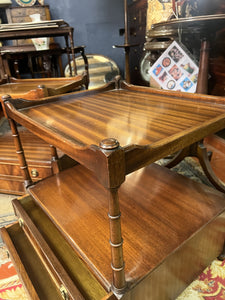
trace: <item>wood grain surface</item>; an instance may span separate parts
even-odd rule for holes
[[[152,144],[168,137],[201,127],[213,121],[219,117],[224,119],[225,109],[223,106],[207,103],[174,98],[145,93],[136,93],[131,91],[121,90],[115,90],[102,93],[90,95],[82,94],[82,97],[70,96],[67,99],[32,108],[23,109],[22,113],[25,117],[33,120],[37,125],[41,124],[45,128],[54,131],[58,134],[73,141],[79,147],[93,145],[98,145],[105,137],[112,137],[117,139],[120,143],[122,147],[133,144],[142,145]]]
[[[116,85],[112,83],[101,89],[55,97],[51,97],[43,101],[26,102],[18,101],[5,101],[4,105],[7,115],[41,137],[96,173],[101,177],[101,182],[107,186],[110,182],[104,180],[108,165],[106,156],[99,147],[99,143],[105,138],[114,138],[118,140],[124,152],[126,174],[186,147],[202,139],[209,134],[217,132],[225,127],[225,112],[224,99],[220,97],[211,97],[198,94],[187,95],[183,93],[175,92],[159,91],[149,88],[130,86],[122,83],[120,88],[112,88]]]
[[[29,79],[20,79],[10,78],[9,83],[5,83],[0,85],[0,96],[9,95],[13,98],[21,98],[29,100],[35,100],[50,96],[61,94],[74,91],[74,90],[82,87],[87,82],[87,78],[86,74],[81,74],[83,75],[78,75],[74,77],[64,78],[66,77],[51,78]]]
[[[98,90],[88,91],[53,97],[39,101],[28,101],[6,98],[3,103],[5,112],[11,123],[17,121],[50,144],[55,146],[80,163],[73,167],[28,187],[29,192],[40,207],[107,291],[124,292],[126,287],[135,290],[134,294],[126,294],[125,299],[139,299],[144,295],[148,300],[149,286],[148,278],[155,278],[151,283],[157,283],[160,276],[154,276],[162,266],[171,266],[171,256],[179,261],[176,271],[176,279],[169,286],[179,285],[170,294],[172,298],[183,287],[208,265],[222,250],[224,239],[224,221],[225,195],[204,185],[192,181],[169,170],[150,163],[184,148],[225,127],[225,107],[223,98],[192,94],[188,95],[177,92],[159,91],[143,87],[136,87],[119,81],[115,81]],[[187,259],[185,266],[185,278],[180,285],[178,281],[183,275],[180,267],[182,259]],[[190,253],[196,257],[196,264],[188,264]],[[164,268],[162,272],[168,281]],[[201,248],[205,251],[198,255]],[[142,286],[147,292],[142,293]]]
[[[122,215],[122,235],[124,239],[124,253],[126,280],[131,284],[135,284],[156,268],[172,253],[224,210],[225,206],[225,195],[203,185],[194,182],[162,167],[153,164],[129,175],[119,191],[120,206]],[[43,181],[30,188],[29,192],[52,220],[75,250],[92,270],[106,289],[110,290],[112,278],[112,271],[110,266],[111,258],[109,240],[108,217],[107,218],[108,208],[107,192],[96,179],[91,172],[79,165],[71,169],[69,169]],[[224,238],[224,231],[220,231],[221,251]]]

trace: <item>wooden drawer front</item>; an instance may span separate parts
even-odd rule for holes
[[[24,182],[22,178],[15,177],[11,176],[1,176],[0,174],[0,193],[14,194],[17,195],[23,195],[25,192]]]
[[[39,180],[47,177],[53,174],[52,168],[50,164],[41,166],[39,165],[28,165],[31,176],[33,179],[37,179]],[[12,162],[7,163],[1,162],[0,163],[0,175],[17,176],[21,177],[22,179],[20,167],[18,163]]]
[[[35,180],[33,179],[39,180],[47,177],[52,175],[53,174],[52,167],[50,166],[40,166],[42,167],[38,166],[32,166],[28,164],[28,168],[30,172],[31,176],[32,179]]]
[[[31,300],[39,300],[43,299],[56,300],[62,300],[61,294],[56,288],[54,283],[52,279],[45,268],[43,263],[40,258],[37,254],[21,228],[17,222],[13,225],[9,226],[6,228],[1,228],[1,235],[8,249],[11,258],[17,271],[20,278],[23,283],[25,289],[29,295]]]
[[[9,163],[0,163],[0,193],[5,193],[18,195],[22,195],[25,193],[24,182],[19,165],[14,163],[13,164]],[[35,182],[52,175],[53,174],[53,170],[51,166],[52,165],[41,166],[37,166],[33,165],[35,166],[30,166],[29,169],[33,182]]]
[[[76,254],[61,235],[52,223],[39,207],[34,203],[31,196],[26,196],[19,201],[15,199],[13,202],[14,209],[22,225],[24,232],[31,243],[38,253],[39,256],[44,263],[45,267],[54,279],[59,289],[62,285],[63,286],[69,299],[82,299],[89,300],[114,299],[113,294],[106,292],[95,278],[81,261]]]

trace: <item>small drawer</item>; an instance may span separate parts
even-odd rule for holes
[[[51,277],[46,270],[44,265],[37,254],[26,236],[18,223],[14,223],[16,224],[11,225],[6,228],[1,228],[1,235],[8,249],[11,258],[25,289],[29,295],[32,300],[50,299],[53,300],[62,300],[62,298],[59,290],[57,290],[53,281]]]
[[[12,201],[15,212],[18,218],[24,233],[38,256],[45,266],[47,273],[51,274],[51,278],[54,278],[57,288],[63,286],[67,299],[100,300],[115,299],[113,294],[106,291],[91,272],[81,260],[75,251],[68,243],[41,208],[36,204],[31,196],[25,196],[19,200],[15,199]],[[52,298],[42,298],[45,299],[54,299]]]
[[[22,178],[21,177],[7,176],[1,176],[0,174],[0,193],[10,194],[19,195],[23,195],[25,192],[24,182]]]
[[[32,165],[34,166],[28,165],[28,168],[32,179],[37,179],[39,180],[47,177],[52,175],[53,173],[51,165],[42,166],[38,166]]]

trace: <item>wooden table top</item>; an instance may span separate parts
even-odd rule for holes
[[[6,95],[7,94],[12,96],[13,95],[26,93],[33,89],[37,89],[38,87],[43,85],[49,88],[58,88],[63,86],[64,85],[70,84],[77,81],[79,77],[59,77],[57,78],[48,78],[28,79],[21,79],[11,78],[9,83],[5,83],[0,85],[0,96]]]
[[[55,95],[64,94],[68,92],[74,91],[81,88],[82,86],[86,84],[86,74],[78,75],[74,77],[65,77],[33,79],[18,79],[10,77],[7,83],[0,84],[0,98],[6,95],[10,95],[12,99],[20,98],[28,100],[33,100],[42,99],[51,95]]]
[[[105,138],[116,138],[125,152],[127,173],[146,164],[157,160],[200,140],[209,134],[217,132],[225,127],[225,108],[223,98],[202,95],[163,91],[156,90],[149,88],[130,86],[122,83],[122,88],[115,90],[113,84],[99,90],[76,93],[72,93],[64,96],[52,97],[44,101],[23,102],[19,101],[5,102],[7,114],[49,143],[54,145],[70,156],[93,170],[93,159],[99,152],[99,143]],[[86,158],[88,152],[91,156],[90,161]]]

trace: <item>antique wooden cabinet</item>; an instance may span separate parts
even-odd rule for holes
[[[129,85],[123,82],[115,81],[100,89],[49,98],[42,102],[5,99],[3,105],[17,144],[17,149],[28,194],[22,198],[13,200],[13,205],[19,222],[1,229],[1,233],[20,276],[31,299],[102,299],[138,299],[173,299],[216,257],[224,258],[223,250],[225,226],[225,195],[213,188],[200,184],[153,163],[157,160],[197,142],[210,133],[220,130],[225,127],[225,111],[223,99],[201,95],[174,93]],[[49,143],[60,149],[77,162],[74,166],[38,182],[34,184],[27,171],[27,166],[17,130],[16,121]]]
[[[128,6],[128,39],[130,44],[135,46],[130,48],[129,60],[130,64],[130,70],[131,84],[146,85],[146,82],[142,79],[140,70],[140,66],[141,60],[144,55],[144,46],[146,34],[146,29],[147,7],[147,0],[140,0],[136,1],[132,1]]]
[[[1,136],[0,137],[0,193],[5,193],[9,194],[22,195],[26,193],[24,184],[24,180],[21,173],[19,161],[15,151],[15,147],[11,133],[12,132],[8,132]],[[24,146],[24,150],[26,154],[29,167],[29,171],[34,182],[47,177],[54,174],[53,167],[51,159],[51,153],[50,146],[44,141],[23,128],[21,127],[20,133],[22,141]]]

